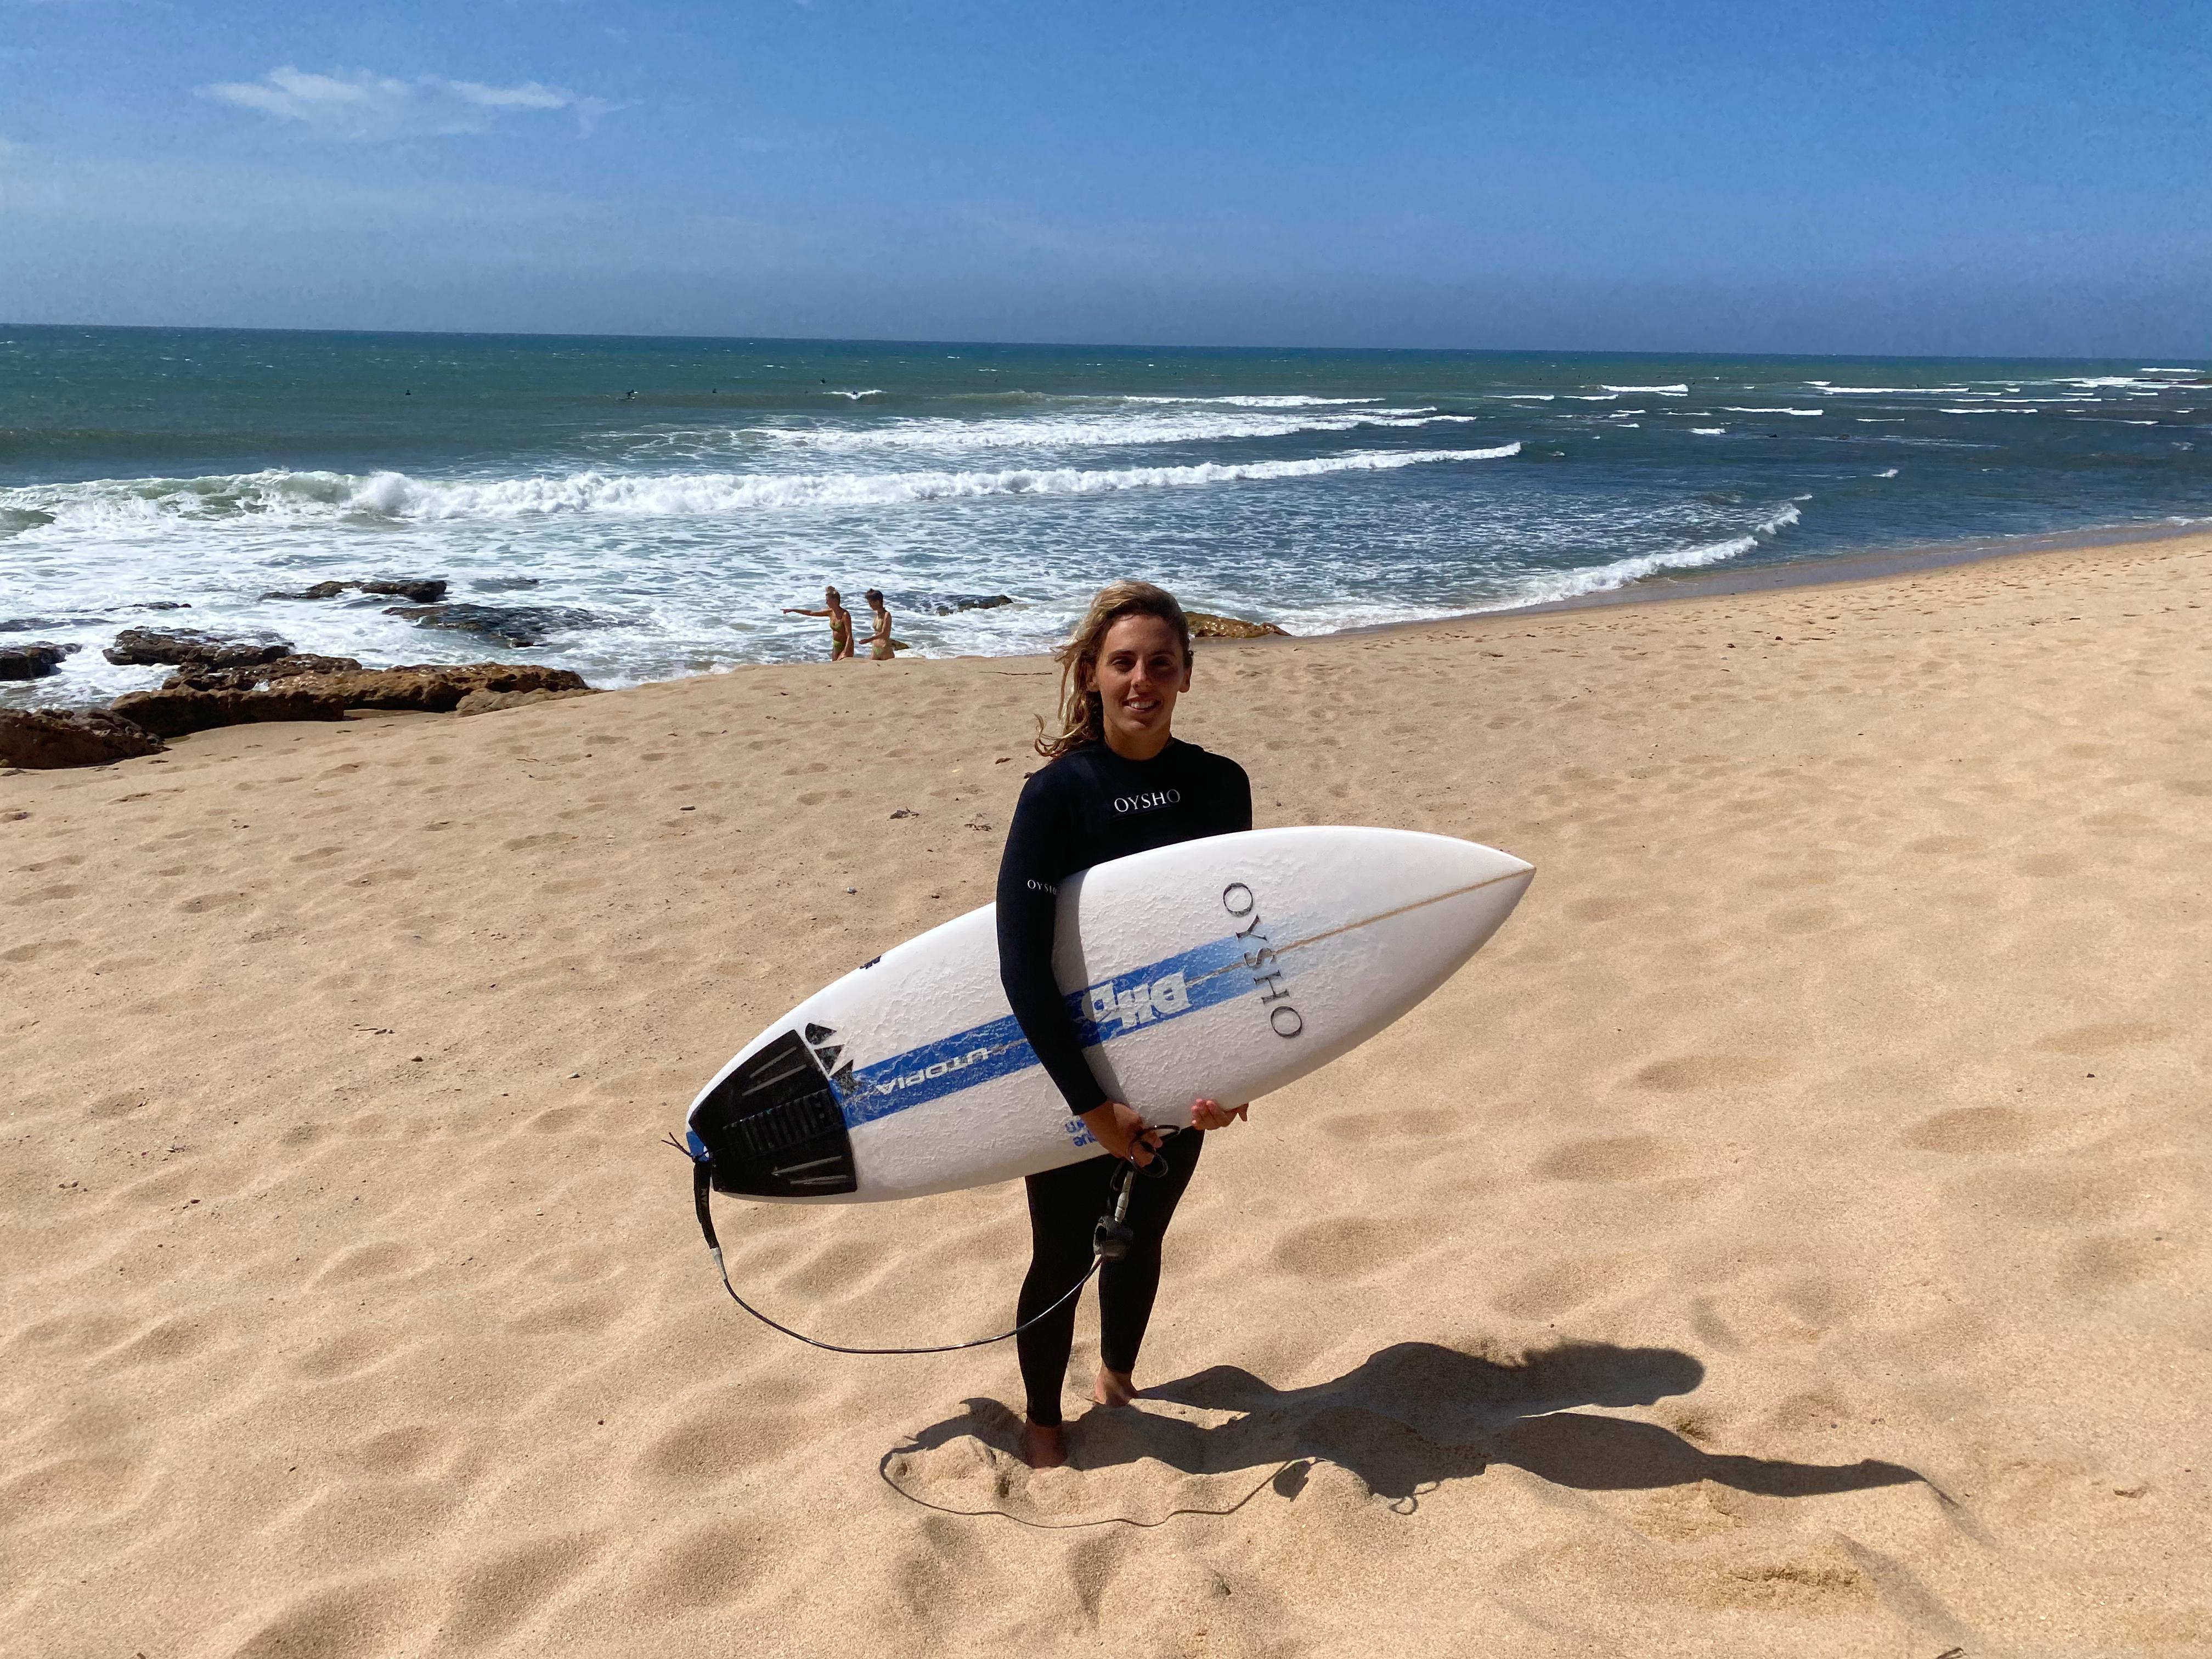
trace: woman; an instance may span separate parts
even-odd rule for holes
[[[997,919],[1003,984],[1018,1023],[1043,1066],[1102,1150],[1085,1162],[1027,1178],[1034,1252],[1018,1308],[1025,1322],[1063,1296],[1090,1266],[1093,1224],[1112,1205],[1112,1190],[1123,1161],[1165,1164],[1164,1177],[1135,1182],[1127,1220],[1137,1237],[1126,1259],[1103,1264],[1098,1275],[1102,1364],[1091,1395],[1100,1405],[1126,1405],[1136,1393],[1132,1376],[1159,1279],[1161,1238],[1199,1160],[1202,1136],[1182,1132],[1164,1141],[1127,1104],[1109,1098],[1090,1070],[1074,1015],[1053,978],[1052,958],[1059,883],[1097,863],[1173,843],[1252,827],[1249,781],[1237,763],[1175,738],[1170,729],[1177,697],[1191,685],[1190,632],[1181,607],[1169,592],[1145,582],[1119,581],[1100,591],[1062,652],[1060,730],[1040,735],[1036,748],[1051,762],[1028,780],[1012,821],[997,885]],[[1034,1468],[1066,1462],[1060,1397],[1076,1314],[1073,1303],[1022,1334],[1018,1344],[1027,1398],[1023,1455]],[[1200,1098],[1191,1108],[1193,1130],[1223,1128],[1248,1112]]]
[[[850,659],[854,654],[853,618],[842,604],[839,589],[830,586],[824,591],[824,608],[821,610],[783,606],[782,613],[829,618],[831,625],[833,651],[832,662]]]
[[[878,590],[871,587],[864,593],[864,599],[872,615],[874,630],[870,641],[872,660],[892,660],[898,644],[892,637],[892,619],[887,609],[884,594]]]

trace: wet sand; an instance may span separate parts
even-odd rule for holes
[[[850,1360],[798,1347],[722,1301],[690,1217],[685,1164],[658,1143],[702,1080],[767,1021],[834,975],[988,896],[1049,665],[1006,659],[764,668],[467,719],[397,716],[214,732],[110,769],[0,776],[0,1054],[5,1095],[0,1647],[40,1656],[1042,1652],[1274,1656],[1370,1652],[2182,1655],[2210,1648],[2205,1078],[2212,1070],[2212,537],[1650,605],[1474,619],[1371,635],[1204,647],[1183,732],[1248,765],[1261,823],[1363,822],[1471,836],[1533,860],[1538,882],[1499,938],[1407,1021],[1219,1134],[1180,1218],[1133,1409],[1071,1413],[1073,1468],[1037,1474],[1013,1460],[1012,1353]],[[1018,1187],[875,1208],[720,1208],[734,1276],[769,1309],[836,1341],[927,1343],[1004,1328],[1026,1250]]]

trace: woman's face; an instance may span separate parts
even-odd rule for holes
[[[1176,699],[1190,685],[1190,669],[1179,635],[1165,620],[1141,613],[1116,618],[1105,633],[1088,688],[1099,693],[1107,742],[1117,752],[1137,758],[1149,758],[1166,745]]]

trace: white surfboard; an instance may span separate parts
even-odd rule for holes
[[[1534,873],[1527,862],[1477,843],[1434,835],[1370,828],[1283,828],[1208,837],[1103,864],[1061,884],[1054,964],[1102,1087],[1158,1125],[1186,1125],[1194,1098],[1244,1103],[1281,1087],[1378,1033],[1442,984],[1504,921]],[[1095,1156],[1097,1146],[1040,1066],[1012,1013],[1000,986],[994,906],[985,906],[900,945],[808,999],[748,1045],[706,1085],[689,1110],[690,1145],[722,1193],[794,1201],[863,1201],[912,1196],[1011,1179]]]

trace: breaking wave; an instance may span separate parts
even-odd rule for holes
[[[21,514],[31,526],[17,533],[25,538],[154,531],[181,520],[301,521],[354,517],[419,522],[465,520],[509,520],[549,515],[700,516],[785,508],[867,507],[995,496],[1076,496],[1131,490],[1284,480],[1511,457],[1521,450],[1517,442],[1478,450],[1357,451],[1308,459],[1108,469],[1042,468],[856,473],[744,474],[724,472],[629,474],[588,471],[558,477],[441,481],[385,471],[367,476],[274,471],[211,478],[109,481],[0,490],[0,513]]]
[[[1475,423],[1480,417],[1439,413],[1431,407],[1364,408],[1336,413],[1273,413],[1192,407],[1180,411],[1162,406],[1156,412],[1071,415],[1054,419],[1025,418],[967,420],[927,417],[875,427],[759,427],[717,434],[668,434],[668,447],[682,448],[688,440],[706,447],[730,448],[750,443],[828,453],[915,452],[954,453],[989,449],[1097,448],[1265,439],[1311,433],[1343,433],[1365,427],[1407,429],[1437,424]]]
[[[1603,565],[1541,577],[1523,584],[1513,597],[1482,609],[1504,610],[1565,600],[1620,588],[1665,571],[1698,568],[1725,562],[1753,550],[1783,530],[1800,522],[1801,514],[1796,502],[1787,503],[1744,534],[1700,545],[1633,556]]]

